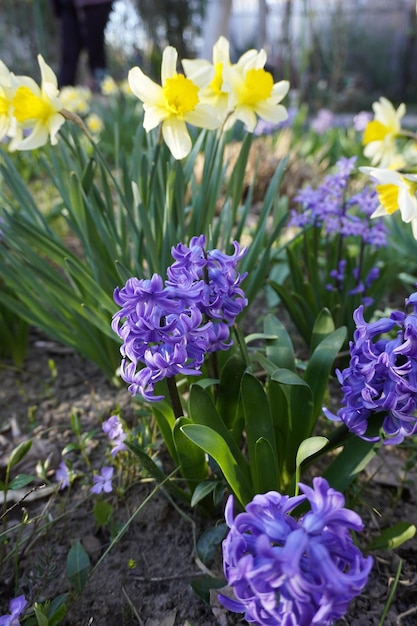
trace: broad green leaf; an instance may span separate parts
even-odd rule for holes
[[[306,439],[301,443],[298,449],[296,457],[296,466],[300,467],[304,461],[321,450],[327,445],[329,441],[326,437],[320,436],[314,436]]]
[[[240,388],[242,377],[246,368],[246,364],[239,354],[231,356],[222,368],[218,390],[217,401],[216,405],[219,413],[227,428],[232,428],[237,414],[240,397]]]
[[[312,416],[313,410],[313,399],[311,390],[308,384],[297,374],[290,370],[282,369],[278,369],[271,375],[271,381],[279,384],[280,390],[285,397],[286,404],[282,398],[277,406],[271,404],[271,410],[274,411],[274,421],[276,412],[279,408],[286,411],[284,416],[278,417],[280,421],[281,427],[284,431],[286,440],[284,452],[284,458],[280,461],[282,469],[289,478],[295,470],[295,462],[297,451],[302,441],[311,435],[313,420]],[[273,394],[277,395],[278,391],[276,388]],[[282,426],[283,419],[285,416],[285,424]]]
[[[408,522],[402,521],[397,523],[393,526],[385,529],[367,545],[367,551],[377,550],[381,549],[392,550],[396,549],[407,541],[412,539],[415,535],[417,530],[415,525]]]
[[[173,431],[175,423],[175,417],[171,406],[165,401],[160,401],[152,407],[152,412],[169,453],[171,457],[178,466],[179,463],[177,453],[173,438]]]
[[[350,433],[347,439],[344,447],[324,473],[324,476],[332,487],[343,492],[360,473],[377,453],[378,448],[378,444],[364,440]]]
[[[249,480],[249,469],[246,461],[239,447],[232,436],[218,412],[211,397],[206,390],[202,388],[197,384],[193,384],[190,389],[189,406],[189,415],[193,423],[207,426],[215,431],[222,439],[235,459],[236,463],[240,466],[242,472],[247,472],[247,480]]]
[[[261,437],[256,441],[255,448],[255,454],[253,472],[253,480],[256,493],[265,493],[272,490],[279,491],[281,487],[281,481],[279,461],[271,443],[265,438]]]
[[[196,547],[197,549],[197,553],[202,562],[206,564],[214,558],[217,546],[222,542],[228,531],[228,527],[226,523],[222,523],[207,529],[198,539]]]
[[[61,604],[57,609],[53,611],[52,608],[52,604],[49,611],[48,616],[48,626],[58,626],[61,622],[65,616],[67,611],[66,606],[65,604]]]
[[[328,383],[330,374],[334,361],[342,346],[346,337],[346,327],[341,327],[331,333],[324,338],[317,347],[310,358],[304,375],[304,379],[309,385],[312,391],[314,403],[313,414],[313,419],[315,419],[321,411],[324,395],[328,387]]]
[[[36,617],[37,625],[38,626],[49,626],[49,622],[47,617],[43,611],[42,606],[37,603],[35,603],[34,608],[34,612]]]
[[[313,329],[312,334],[310,345],[310,353],[313,353],[316,348],[325,337],[332,333],[335,329],[334,321],[329,309],[325,308],[319,313],[316,319]]]
[[[319,436],[311,437],[304,440],[300,445],[297,452],[296,459],[296,464],[295,487],[296,493],[298,493],[298,483],[300,479],[301,470],[301,466],[304,462],[324,448],[330,441],[325,437]]]
[[[190,585],[196,595],[208,605],[210,605],[210,591],[213,589],[219,589],[226,586],[227,582],[224,578],[216,578],[206,575],[208,576],[200,576],[191,580],[190,581]]]
[[[293,346],[290,336],[281,322],[277,318],[272,315],[268,315],[265,320],[264,325],[264,334],[274,336],[276,337],[273,339],[266,339],[266,357],[280,368],[283,368],[295,371],[295,358]]]
[[[267,396],[261,383],[251,374],[245,373],[242,379],[241,391],[245,420],[245,428],[247,441],[249,461],[251,472],[253,485],[256,491],[258,491],[259,483],[262,479],[257,464],[256,446],[259,445],[258,450],[258,455],[265,454],[273,464],[270,471],[275,479],[279,476],[277,453],[275,439],[275,429]],[[264,458],[261,456],[259,460],[264,471],[265,467]],[[263,443],[258,444],[258,440],[266,440],[269,444],[270,448]],[[265,477],[266,482],[269,484],[269,478]]]
[[[80,542],[76,541],[71,548],[67,556],[66,569],[66,573],[69,580],[74,589],[78,593],[82,593],[83,590],[87,582],[90,570],[90,558]]]
[[[219,484],[217,480],[204,480],[197,485],[192,495],[191,502],[191,507],[195,506],[208,495],[216,489]]]
[[[113,508],[110,503],[103,500],[97,500],[94,506],[94,516],[96,521],[99,526],[106,526],[109,522],[112,516],[113,512]]]
[[[173,431],[173,438],[176,449],[176,455],[178,459],[180,470],[182,474],[187,481],[191,490],[193,491],[197,483],[207,478],[208,474],[208,464],[207,464],[204,451],[198,446],[191,442],[189,438],[184,435],[181,427],[187,424],[191,424],[192,420],[188,418],[182,417],[176,420]]]
[[[17,476],[13,478],[13,480],[9,483],[8,488],[12,490],[16,490],[21,489],[35,480],[36,479],[32,476],[27,474],[18,474]]]
[[[182,426],[182,430],[187,437],[211,456],[219,466],[223,474],[231,489],[243,506],[253,498],[254,494],[251,483],[248,479],[247,467],[238,464],[227,443],[218,432],[207,426],[199,424],[189,424]]]
[[[11,453],[7,466],[10,469],[21,461],[26,455],[29,451],[32,445],[32,440],[28,440],[20,443]]]

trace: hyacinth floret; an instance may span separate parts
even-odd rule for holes
[[[343,394],[342,405],[336,415],[324,408],[325,415],[330,419],[343,422],[349,430],[365,440],[394,444],[401,443],[405,437],[417,434],[417,293],[414,293],[404,302],[411,312],[394,311],[387,317],[368,323],[364,320],[362,305],[356,309],[353,316],[356,325],[353,340],[350,344],[350,362],[348,367],[341,371],[336,372]],[[382,424],[379,433],[368,432],[369,422],[373,416],[382,418]],[[390,335],[395,332],[395,337]]]
[[[274,492],[258,495],[246,506],[246,511],[234,516],[233,511],[234,501],[231,495],[226,505],[225,518],[230,530],[222,545],[223,553],[224,573],[236,599],[220,594],[219,599],[225,607],[234,612],[242,612],[249,623],[268,626],[328,626],[345,614],[352,599],[361,593],[366,584],[372,565],[372,557],[365,558],[352,540],[351,531],[363,530],[363,524],[358,514],[344,507],[345,502],[343,494],[331,488],[325,478],[313,478],[313,487],[299,483],[304,495],[291,497]],[[297,520],[291,513],[303,502],[308,502],[311,509]]]
[[[155,386],[159,381],[180,374],[188,376],[198,376],[206,353],[231,347],[230,327],[248,302],[240,285],[246,274],[240,275],[236,270],[237,265],[246,253],[246,248],[241,249],[238,243],[234,242],[234,253],[230,256],[218,250],[205,250],[206,238],[202,235],[191,239],[189,247],[181,243],[171,249],[174,262],[167,270],[167,278],[164,282],[161,276],[154,274],[151,279],[130,278],[122,289],[117,288],[114,293],[114,301],[122,308],[113,316],[112,327],[122,340],[121,353],[123,357],[121,365],[121,376],[129,385],[129,390],[134,394],[138,394],[150,401],[161,400],[163,396],[155,394]]]
[[[204,235],[191,238],[189,247],[183,244],[179,244],[172,249],[172,255],[175,261],[167,270],[168,279],[165,284],[173,289],[178,283],[186,282],[191,278],[203,286],[203,294],[199,305],[202,312],[211,319],[224,321],[230,325],[247,304],[243,291],[239,286],[247,274],[240,275],[236,270],[237,265],[247,252],[246,248],[241,248],[237,242],[233,242],[234,254],[230,256],[217,249],[205,251],[206,239]]]

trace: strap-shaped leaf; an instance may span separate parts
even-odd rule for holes
[[[232,428],[237,414],[240,398],[240,389],[242,377],[246,368],[246,364],[239,354],[235,354],[228,359],[221,371],[220,380],[216,405],[220,416],[228,429]]]
[[[208,392],[197,384],[193,384],[190,391],[189,406],[189,415],[194,424],[199,424],[207,426],[217,433],[227,445],[237,464],[241,466],[241,471],[247,473],[246,478],[248,481],[250,475],[247,463],[239,447],[236,443],[217,410],[211,397]]]
[[[319,313],[316,319],[313,329],[312,334],[310,345],[310,353],[314,352],[315,349],[325,337],[332,333],[335,329],[334,321],[329,309],[325,308]]]
[[[265,318],[264,327],[265,334],[271,336],[271,338],[266,340],[266,355],[269,360],[276,364],[277,367],[295,371],[295,358],[293,345],[290,337],[287,331],[281,322],[274,315],[269,315]]]
[[[173,438],[181,473],[186,480],[192,492],[197,484],[208,477],[208,465],[206,460],[204,451],[198,446],[191,442],[189,438],[185,436],[181,429],[182,426],[193,423],[189,418],[181,417],[176,420],[173,431]]]
[[[255,494],[250,480],[248,480],[248,473],[242,465],[238,464],[227,443],[218,432],[207,426],[199,424],[188,424],[181,427],[184,434],[192,441],[199,446],[216,461],[231,489],[239,501],[244,506],[253,498]]]
[[[275,475],[279,475],[278,464],[278,459],[275,440],[275,429],[267,396],[261,383],[251,374],[245,373],[242,379],[242,386],[241,390],[245,421],[245,427],[250,465],[253,484],[260,478],[257,466],[256,450],[257,442],[261,439],[266,440],[269,444],[271,449],[272,455],[270,455],[273,465],[272,471]]]
[[[341,327],[326,336],[320,343],[314,351],[309,361],[304,375],[304,379],[309,385],[312,391],[314,400],[313,419],[314,421],[321,410],[324,395],[328,387],[329,376],[335,359],[341,348],[346,338],[346,327]]]

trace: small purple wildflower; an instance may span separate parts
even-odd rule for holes
[[[61,461],[58,468],[55,473],[55,478],[60,484],[60,489],[62,490],[70,486],[71,480],[70,472],[68,467],[65,461]]]
[[[102,430],[107,434],[112,443],[111,455],[115,457],[118,452],[127,450],[124,440],[127,438],[127,434],[124,432],[122,424],[118,415],[114,415],[109,418],[103,422],[102,426]]]
[[[240,285],[246,274],[240,275],[236,270],[237,265],[246,253],[246,248],[241,249],[238,243],[234,242],[234,253],[230,256],[218,250],[206,250],[205,235],[191,238],[189,247],[181,243],[171,249],[174,262],[167,270],[167,279],[164,284],[162,278],[156,274],[149,280],[129,279],[123,289],[115,289],[114,300],[122,308],[113,316],[112,329],[123,339],[121,376],[129,385],[129,390],[134,394],[139,394],[148,401],[156,401],[164,398],[154,394],[155,383],[178,374],[189,376],[199,376],[206,352],[227,349],[230,345],[230,327],[248,302]]]
[[[355,310],[353,317],[356,324],[353,340],[350,344],[350,365],[342,371],[336,370],[343,394],[342,406],[335,415],[325,408],[324,413],[330,419],[344,422],[348,429],[363,439],[371,441],[382,441],[387,444],[399,444],[405,437],[417,434],[417,293],[413,293],[405,302],[406,307],[412,308],[412,312],[393,311],[389,317],[382,318],[375,322],[367,323],[363,317],[363,305]],[[377,435],[368,433],[369,419],[378,414],[383,419],[381,432]],[[392,338],[383,336],[396,330],[396,337]]]
[[[317,113],[316,117],[311,121],[310,126],[312,130],[318,134],[324,134],[328,130],[334,126],[335,122],[335,117],[332,111],[325,108],[321,108]]]
[[[222,545],[224,570],[228,583],[233,589],[236,600],[220,594],[219,599],[226,608],[235,612],[244,612],[247,622],[268,626],[328,626],[345,614],[352,599],[361,593],[366,584],[373,562],[371,557],[365,558],[352,540],[350,530],[359,531],[363,529],[363,523],[356,513],[346,508],[343,494],[331,488],[325,478],[313,478],[313,488],[299,483],[304,495],[292,497],[274,492],[258,495],[246,507],[246,511],[233,517],[233,497],[229,496],[225,512],[226,522],[230,530]],[[297,520],[289,514],[300,504],[309,501],[310,509]]]
[[[373,118],[373,114],[368,111],[361,111],[353,117],[353,126],[356,131],[360,133],[364,131],[368,124]]]
[[[106,466],[101,469],[101,474],[96,474],[93,476],[94,484],[90,490],[92,493],[99,494],[104,491],[106,493],[110,493],[112,490],[112,480],[114,468],[110,466]]]
[[[19,618],[22,613],[27,606],[27,602],[24,595],[20,595],[10,600],[9,605],[10,614],[4,615],[0,617],[0,626],[20,626]]]

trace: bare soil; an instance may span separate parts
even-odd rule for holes
[[[96,368],[73,352],[49,341],[36,331],[32,331],[28,357],[22,371],[7,362],[2,366],[0,389],[0,475],[10,452],[19,442],[29,437],[33,439],[32,449],[18,472],[34,473],[38,461],[47,459],[49,484],[33,493],[11,511],[8,517],[9,527],[22,519],[22,508],[27,512],[29,522],[23,530],[24,548],[17,562],[20,588],[15,589],[13,574],[15,563],[7,561],[0,578],[0,615],[7,612],[9,599],[22,592],[29,598],[36,593],[40,602],[69,590],[66,568],[67,554],[75,541],[81,541],[94,566],[110,544],[112,536],[125,524],[154,489],[156,485],[139,477],[121,497],[111,495],[107,498],[114,508],[113,527],[98,528],[93,515],[94,498],[90,496],[91,474],[78,479],[70,490],[57,491],[53,473],[60,461],[62,448],[76,440],[70,426],[70,415],[75,411],[79,417],[83,432],[97,431],[86,450],[93,468],[103,467],[108,450],[107,438],[101,430],[101,423],[119,407],[125,420],[132,425],[137,418],[130,395],[125,389],[114,389]],[[194,593],[189,582],[205,574],[195,557],[194,542],[207,527],[222,521],[221,513],[213,520],[170,500],[160,489],[147,502],[127,527],[121,540],[116,543],[97,568],[83,591],[68,608],[64,626],[209,626],[245,623],[240,616],[224,612],[212,592],[209,605]],[[399,584],[383,625],[415,626],[417,622],[417,544],[414,538],[395,551],[381,551],[375,555],[375,563],[369,583],[363,595],[352,603],[350,613],[337,625],[360,626],[378,626],[400,561],[402,565]],[[417,524],[417,479],[411,471],[406,486],[401,486],[404,457],[395,450],[387,453],[357,487],[356,509],[366,521],[368,535],[377,535],[379,530],[400,520]],[[215,575],[221,575],[220,549],[208,566]],[[74,468],[86,472],[82,459],[74,455]],[[15,537],[5,549],[11,550]]]

